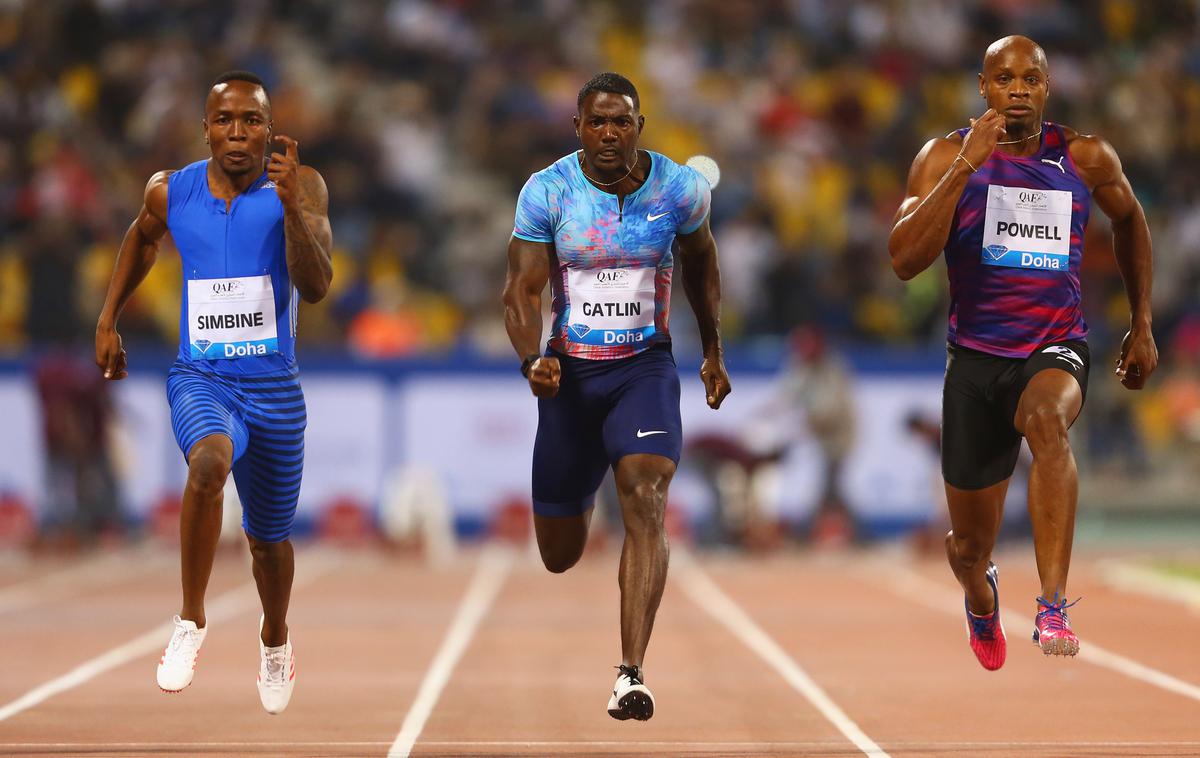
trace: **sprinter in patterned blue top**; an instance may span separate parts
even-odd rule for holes
[[[174,693],[190,685],[198,652],[207,634],[204,600],[220,528],[224,484],[232,471],[243,507],[243,524],[250,546],[263,612],[258,643],[260,658],[257,686],[262,704],[269,713],[279,713],[288,705],[295,679],[294,660],[286,618],[295,566],[290,537],[302,475],[306,410],[295,361],[295,336],[298,299],[316,303],[325,296],[332,279],[326,184],[315,170],[299,164],[297,142],[273,132],[270,102],[260,79],[249,72],[235,71],[219,76],[207,95],[203,129],[213,157],[178,170],[155,173],[146,187],[143,207],[123,240],[96,331],[96,359],[106,378],[117,381],[127,375],[125,354],[116,326],[123,307],[155,261],[160,240],[169,230],[182,258],[183,282],[179,355],[169,373],[167,387],[174,435],[189,465],[181,516],[182,607],[156,673],[159,688]],[[272,139],[284,144],[285,153],[266,154]]]
[[[559,574],[580,559],[586,542],[595,494],[607,470],[612,469],[626,533],[620,573],[622,663],[608,703],[608,714],[619,720],[652,718],[655,705],[641,668],[667,575],[668,548],[664,525],[664,505],[681,450],[680,383],[667,328],[670,287],[676,262],[697,324],[704,356],[700,372],[709,406],[716,410],[730,390],[719,333],[720,280],[716,245],[709,226],[710,185],[696,170],[636,146],[644,124],[636,88],[627,78],[611,72],[594,76],[579,92],[574,126],[582,148],[533,175],[522,190],[508,249],[508,269],[504,294],[506,328],[538,406],[539,420],[533,455],[532,500],[536,538],[546,568]],[[549,282],[553,297],[551,338],[542,353],[542,294]]]

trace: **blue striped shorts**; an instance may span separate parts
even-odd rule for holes
[[[177,360],[168,373],[167,388],[173,432],[185,459],[196,442],[209,435],[224,434],[233,442],[233,476],[243,508],[243,528],[251,536],[263,542],[281,542],[289,537],[295,517],[303,467],[306,409],[297,369],[275,375],[231,376],[203,370],[190,363]]]

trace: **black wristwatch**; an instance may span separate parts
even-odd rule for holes
[[[527,356],[522,361],[520,369],[521,373],[524,377],[528,378],[529,372],[533,364],[538,360],[543,357],[541,354],[535,353]]]

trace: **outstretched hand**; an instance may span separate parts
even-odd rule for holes
[[[299,198],[299,172],[298,143],[293,139],[284,135],[277,135],[273,138],[284,145],[285,153],[272,152],[267,167],[268,178],[275,184],[276,193],[285,208],[296,208]]]
[[[1151,330],[1134,329],[1127,332],[1122,342],[1120,358],[1118,358],[1115,373],[1127,389],[1140,390],[1156,367],[1158,362],[1158,351]]]

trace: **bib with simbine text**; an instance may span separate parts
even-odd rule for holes
[[[279,352],[273,288],[270,275],[257,276],[216,279],[193,279],[188,281],[188,326],[191,358],[195,360],[210,360],[260,356]]]

